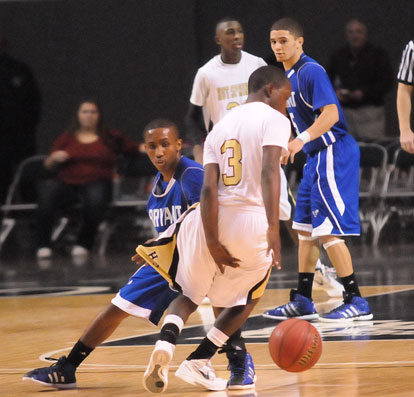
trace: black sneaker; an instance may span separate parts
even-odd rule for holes
[[[76,369],[73,365],[68,362],[66,356],[61,356],[58,360],[56,359],[47,357],[46,359],[57,362],[48,367],[44,367],[35,369],[27,373],[23,376],[23,380],[30,380],[45,386],[57,388],[62,389],[69,389],[77,387],[76,379],[75,375]]]

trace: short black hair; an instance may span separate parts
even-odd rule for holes
[[[277,67],[270,65],[266,65],[268,66],[263,66],[254,71],[250,76],[248,82],[248,93],[254,93],[258,91],[263,87],[268,84],[273,83],[277,88],[281,87],[289,81],[286,75],[282,70]]]
[[[215,30],[217,33],[218,26],[223,23],[228,22],[237,22],[241,25],[239,26],[243,26],[239,19],[229,16],[227,16],[222,18],[216,23],[216,27]]]
[[[286,30],[290,32],[295,38],[300,37],[304,37],[304,32],[303,28],[300,23],[296,20],[292,18],[281,18],[272,24],[270,31],[277,30]]]
[[[176,123],[168,119],[160,118],[151,121],[145,126],[143,131],[144,139],[145,141],[145,136],[148,131],[153,129],[162,128],[171,128],[171,127],[175,129],[177,133],[177,139],[180,139],[180,132],[178,127]]]

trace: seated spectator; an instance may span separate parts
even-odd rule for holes
[[[328,68],[328,73],[332,81],[346,117],[349,133],[359,140],[373,141],[382,139],[386,136],[385,123],[384,97],[391,88],[393,81],[393,73],[388,54],[385,50],[368,42],[367,26],[358,20],[354,19],[346,24],[345,32],[347,44],[332,55]]]
[[[56,212],[77,200],[81,201],[82,226],[76,242],[71,252],[75,256],[82,255],[86,256],[93,245],[98,226],[103,219],[108,205],[112,198],[112,180],[118,157],[121,153],[139,154],[139,144],[113,128],[109,129],[104,126],[100,107],[95,100],[85,100],[80,103],[70,129],[56,139],[51,148],[49,156],[44,161],[45,168],[55,172],[56,177],[43,182],[39,190],[38,205],[38,215],[37,258],[46,258],[52,256],[51,237],[52,229],[56,219]]]

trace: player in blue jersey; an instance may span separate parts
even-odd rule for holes
[[[292,86],[292,93],[288,103],[288,113],[298,136],[288,144],[290,161],[294,161],[295,154],[303,150],[307,155],[307,161],[298,191],[293,228],[299,232],[299,272],[298,289],[291,291],[290,302],[265,313],[266,317],[282,320],[293,317],[311,320],[319,317],[320,321],[367,320],[373,317],[367,301],[361,296],[354,273],[351,256],[342,236],[359,235],[360,229],[358,209],[359,193],[359,148],[356,142],[347,132],[347,125],[341,108],[328,76],[322,66],[303,52],[304,37],[302,28],[298,22],[290,18],[284,18],[277,21],[272,25],[270,35],[271,46],[277,60],[282,63]],[[312,285],[316,261],[319,256],[319,243],[323,245],[345,289],[343,304],[328,313],[319,316],[315,309],[312,299]]]
[[[147,206],[149,216],[158,234],[164,231],[175,222],[184,211],[193,204],[199,201],[204,172],[201,165],[181,155],[182,142],[179,136],[178,129],[171,121],[158,119],[148,124],[145,128],[145,148],[150,159],[158,170]],[[146,319],[157,325],[168,305],[176,296],[176,292],[169,289],[163,278],[149,266],[142,266],[112,300],[112,304],[122,311],[120,315],[126,317],[128,314]],[[132,260],[137,261],[136,256]]]
[[[44,385],[59,388],[72,388],[76,387],[75,373],[78,366],[95,348],[109,337],[124,319],[130,315],[144,319],[156,325],[170,303],[178,294],[169,288],[168,282],[150,266],[142,266],[120,290],[110,303],[93,321],[86,329],[67,357],[63,356],[52,366],[35,369],[24,375],[23,380],[31,380]],[[160,233],[167,229],[184,212],[193,204],[200,201],[200,196],[204,172],[203,168],[200,164],[181,155],[182,142],[176,125],[169,120],[157,119],[148,124],[145,128],[145,145],[147,153],[155,167],[159,170],[154,182],[152,191],[147,205],[148,213],[156,229]],[[230,368],[237,366],[240,358],[234,346],[238,346],[245,356],[246,350],[239,330],[232,337],[225,350],[229,358]],[[137,263],[140,258],[136,255],[131,259]]]

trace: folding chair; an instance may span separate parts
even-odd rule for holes
[[[157,236],[153,226],[146,213],[147,197],[145,190],[145,185],[151,182],[156,171],[146,156],[138,157],[127,157],[121,156],[117,166],[117,170],[113,182],[113,200],[110,206],[111,215],[100,225],[97,244],[99,254],[104,255],[111,237],[115,232],[118,226],[118,219],[122,212],[133,213],[132,226],[143,231],[150,236]],[[129,214],[129,224],[131,218]],[[137,245],[139,243],[137,235]],[[143,211],[146,214],[142,215]]]
[[[37,209],[36,192],[36,182],[38,178],[45,175],[46,171],[44,170],[43,163],[46,156],[42,155],[35,155],[23,160],[19,165],[15,173],[11,184],[9,187],[5,202],[1,207],[2,217],[0,237],[0,253],[4,243],[16,224],[16,220],[15,216],[17,212],[33,212]]]
[[[404,217],[404,221],[410,217],[414,217],[414,209],[413,205],[414,195],[414,154],[409,154],[400,148],[395,151],[392,163],[387,167],[380,193],[380,205],[377,211],[377,219],[378,223],[375,244],[377,244],[382,230],[392,215],[396,214],[401,217]]]
[[[360,206],[359,213],[364,233],[371,227],[373,234],[372,242],[375,246],[378,241],[380,232],[383,226],[383,220],[381,214],[378,210],[381,206],[381,184],[386,174],[386,169],[388,161],[388,153],[384,147],[375,143],[367,143],[359,142],[360,154],[359,187]]]

